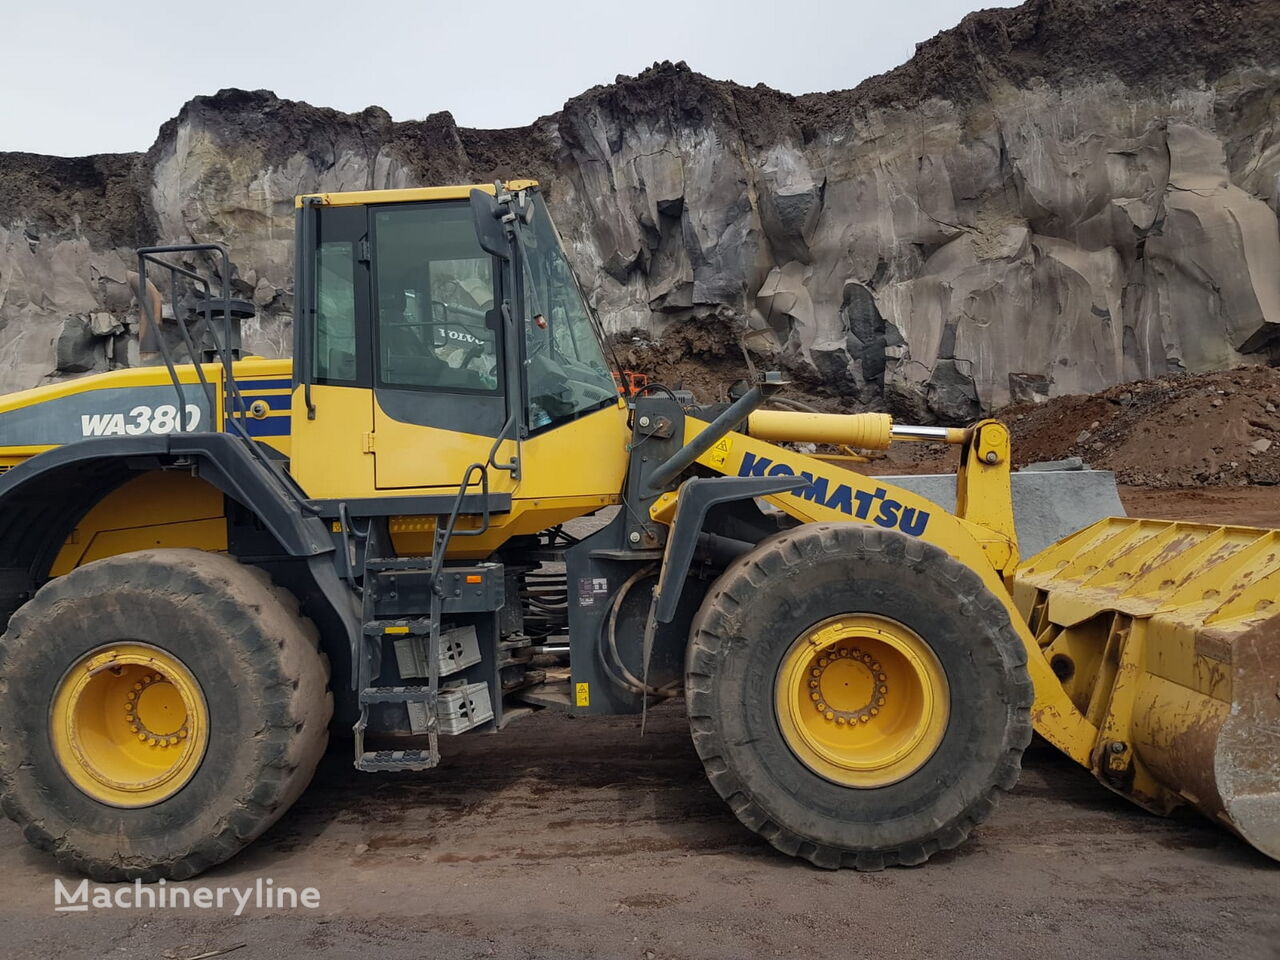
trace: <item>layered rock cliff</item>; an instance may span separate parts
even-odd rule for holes
[[[1128,379],[1275,360],[1280,354],[1280,10],[1275,0],[1032,0],[1019,8],[978,12],[919,47],[912,61],[846,92],[798,96],[716,81],[670,63],[586,92],[525,129],[460,129],[448,114],[397,123],[376,106],[354,115],[278,99],[268,92],[228,90],[187,103],[146,154],[65,159],[0,153],[0,390],[129,362],[136,354],[126,273],[140,243],[220,240],[234,252],[236,290],[259,306],[246,340],[261,353],[287,353],[292,283],[292,197],[299,193],[534,176],[542,180],[581,277],[609,329],[661,335],[677,323],[749,328],[815,389],[919,418],[966,419],[1007,401],[1098,390]]]

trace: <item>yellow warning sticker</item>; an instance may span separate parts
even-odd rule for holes
[[[590,702],[589,695],[589,684],[584,682],[575,684],[575,705],[582,708],[589,707]]]
[[[719,467],[723,467],[726,463],[732,448],[732,439],[727,436],[720,440],[713,446],[709,452],[709,459],[712,466]]]

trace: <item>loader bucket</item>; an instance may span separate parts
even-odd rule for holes
[[[1223,824],[1266,855],[1280,860],[1280,531],[1110,517],[1096,523],[1030,557],[1015,576],[1014,600],[1064,689],[1098,734],[1087,756],[1094,773],[1104,784],[1159,813],[1185,802]],[[1034,717],[1042,733],[1054,724],[1054,716]]]

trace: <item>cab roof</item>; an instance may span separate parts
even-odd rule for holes
[[[477,189],[493,195],[496,191],[493,183],[342,192],[301,195],[295,198],[295,207],[301,207],[305,197],[318,197],[323,206],[334,206],[467,199],[473,189]],[[512,191],[538,186],[538,181],[530,179],[507,180],[505,186]]]

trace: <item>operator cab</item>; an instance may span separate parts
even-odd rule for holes
[[[334,442],[332,431],[360,428],[374,457],[373,490],[457,487],[469,463],[518,464],[521,443],[617,404],[617,389],[604,353],[602,331],[579,288],[537,184],[525,181],[503,186],[437,188],[320,195],[299,198],[298,291],[295,355],[301,396],[295,399],[295,461],[307,457],[308,434],[318,443]],[[320,481],[315,465],[298,462],[302,475]],[[324,441],[312,426],[330,424]],[[514,487],[520,473],[503,465]],[[359,412],[367,405],[370,423]]]

